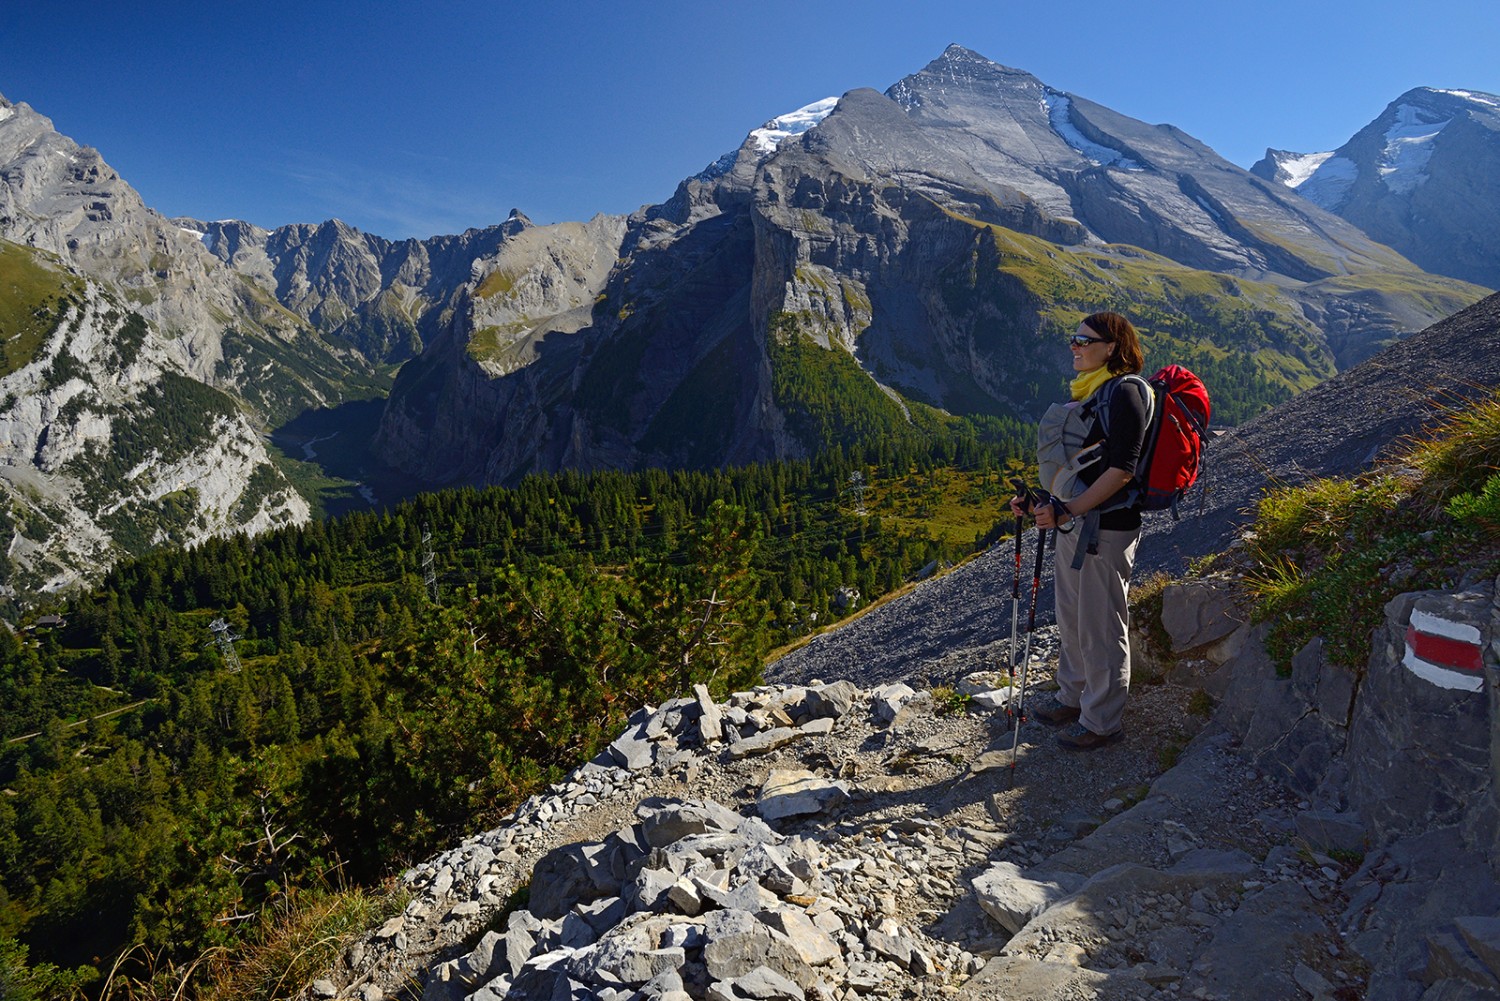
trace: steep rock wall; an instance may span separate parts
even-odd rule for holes
[[[1373,969],[1368,998],[1392,1001],[1457,996],[1449,991],[1500,989],[1480,959],[1473,929],[1500,927],[1500,905],[1500,611],[1494,581],[1473,581],[1453,591],[1400,594],[1389,602],[1367,665],[1357,672],[1329,662],[1315,639],[1293,658],[1289,675],[1280,674],[1264,646],[1267,626],[1247,624],[1215,588],[1168,589],[1165,618],[1179,650],[1209,653],[1204,644],[1217,634],[1212,658],[1187,660],[1179,670],[1185,679],[1197,669],[1205,689],[1223,700],[1216,718],[1240,741],[1240,750],[1266,774],[1305,799],[1297,830],[1313,848],[1363,855],[1363,866],[1345,883],[1350,900],[1343,917],[1343,932]],[[1219,630],[1203,631],[1204,620],[1219,622]]]

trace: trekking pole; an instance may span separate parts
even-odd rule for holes
[[[1024,718],[1024,700],[1029,677],[1030,653],[1032,638],[1034,632],[1039,589],[1046,543],[1047,530],[1038,528],[1038,545],[1033,577],[1025,639],[1021,659],[1021,684],[1015,698],[1016,711],[1010,770],[1010,782],[1013,787],[1019,743],[1019,730]]]
[[[1014,711],[1016,657],[1018,646],[1018,614],[1020,599],[1020,581],[1022,570],[1022,537],[1024,530],[1023,516],[1017,515],[1015,521],[1014,544],[1014,565],[1012,581],[1010,633],[1010,640],[1008,656],[1008,676],[1012,687],[1010,707]]]

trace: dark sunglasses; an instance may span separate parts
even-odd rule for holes
[[[1072,346],[1083,348],[1095,343],[1103,343],[1107,342],[1105,338],[1092,338],[1082,334],[1075,333],[1067,338],[1067,343]]]

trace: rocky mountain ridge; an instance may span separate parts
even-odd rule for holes
[[[241,221],[174,220],[182,229],[197,235],[209,253],[238,273],[253,279],[287,309],[309,321],[332,340],[346,345],[374,363],[396,363],[415,355],[440,321],[437,317],[457,290],[473,276],[475,261],[493,255],[505,241],[533,225],[517,209],[502,224],[453,236],[391,241],[353,229],[337,219],[318,224],[292,224],[269,231]]]
[[[262,438],[235,400],[194,380],[169,342],[109,290],[45,259],[13,247],[0,257],[13,281],[22,272],[38,273],[60,282],[56,298],[47,300],[56,320],[33,356],[0,376],[0,519],[6,530],[3,576],[7,593],[55,591],[76,581],[79,567],[106,567],[125,554],[164,544],[189,546],[213,535],[236,531],[256,532],[308,519],[309,505],[273,464]]]
[[[733,159],[684,182],[669,201],[631,216],[612,272],[592,290],[596,304],[586,326],[552,331],[545,318],[528,317],[529,333],[556,348],[523,371],[486,376],[453,345],[435,345],[395,385],[376,445],[420,480],[482,470],[490,483],[562,465],[590,468],[641,464],[706,465],[800,456],[821,445],[797,424],[798,403],[778,388],[777,344],[801,336],[839,357],[853,380],[872,380],[899,406],[926,404],[951,412],[1035,416],[1047,388],[1065,375],[1053,338],[1070,318],[1106,302],[1142,317],[1175,350],[1246,350],[1239,335],[1276,354],[1276,377],[1299,389],[1440,317],[1430,303],[1464,304],[1460,286],[1426,278],[1401,257],[1334,216],[1229,164],[1178,130],[1133,121],[956,46],[888,92],[850,91],[809,130],[782,138],[771,152],[752,134]],[[469,411],[520,414],[517,439],[465,438],[442,428]],[[451,334],[460,341],[478,338],[483,324],[459,310]],[[1407,296],[1420,285],[1439,297]]]
[[[1163,351],[1219,381],[1273,400],[1289,395],[1477,298],[1481,289],[1426,274],[1336,217],[1227,163],[1180,130],[1138,122],[956,46],[885,93],[861,90],[753,131],[736,153],[634,215],[536,227],[517,212],[500,225],[427,240],[387,241],[333,221],[266,231],[245,223],[163,219],[91,149],[72,142],[28,106],[0,100],[0,239],[47,251],[122,294],[163,339],[190,377],[235,394],[254,419],[271,428],[309,409],[319,413],[385,396],[391,369],[400,363],[369,452],[415,488],[511,482],[529,472],[656,465],[706,467],[802,456],[862,436],[917,435],[956,414],[1031,420],[1068,372],[1055,338],[1084,312],[1107,305],[1134,314]]]
[[[1338,149],[1327,153],[1297,154],[1273,150],[1250,169],[1255,175],[1288,185],[1310,201],[1348,221],[1427,270],[1492,287],[1500,286],[1500,247],[1492,236],[1500,221],[1500,97],[1480,92],[1422,87],[1407,91]]]
[[[337,379],[348,375],[347,366],[323,343],[309,336],[308,323],[213,259],[195,235],[143,204],[139,195],[92,147],[82,146],[55,131],[52,122],[23,103],[14,104],[0,97],[0,239],[51,253],[95,280],[115,285],[154,327],[165,334],[181,365],[197,380],[238,392],[245,389],[245,370],[235,367],[224,342],[232,335],[265,345],[262,352],[290,343],[335,373],[333,381],[292,373],[295,390],[274,403],[277,411],[338,402]]]

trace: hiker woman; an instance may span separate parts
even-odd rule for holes
[[[1150,416],[1150,390],[1143,380],[1119,377],[1141,371],[1144,359],[1137,332],[1125,317],[1108,311],[1087,316],[1068,340],[1075,376],[1070,385],[1072,400],[1081,413],[1097,408],[1107,411],[1092,421],[1079,450],[1087,460],[1077,471],[1077,492],[1032,508],[1019,496],[1010,503],[1016,515],[1033,514],[1039,529],[1058,531],[1054,570],[1054,594],[1061,647],[1056,675],[1059,691],[1031,714],[1049,725],[1073,724],[1058,734],[1060,745],[1087,750],[1122,738],[1122,719],[1130,678],[1127,591],[1141,529],[1141,510],[1124,496],[1140,458]]]

